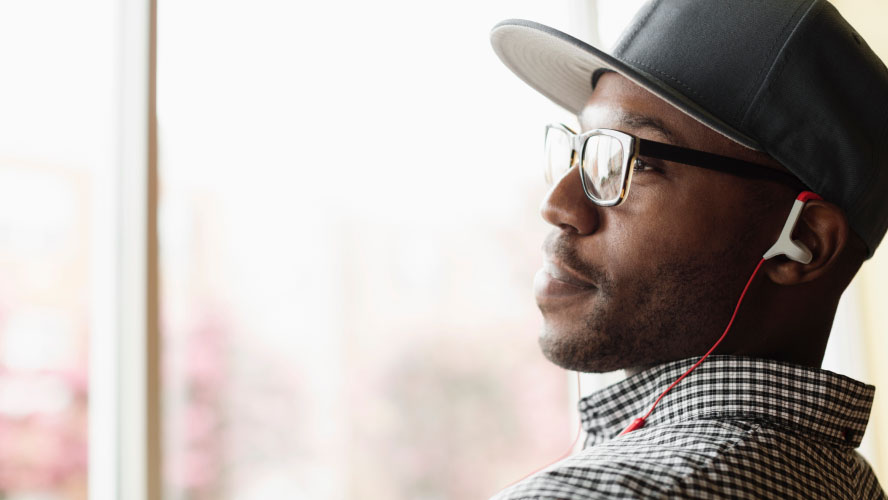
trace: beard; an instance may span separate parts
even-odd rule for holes
[[[744,259],[734,249],[744,247],[734,244],[707,255],[686,256],[661,263],[648,272],[617,278],[610,276],[603,270],[582,262],[565,239],[555,239],[549,246],[550,251],[573,269],[592,280],[598,287],[591,299],[568,313],[564,311],[549,311],[540,306],[545,320],[539,343],[543,354],[553,363],[566,369],[582,372],[605,372],[629,368],[642,368],[670,361],[704,354],[724,331],[750,271],[744,269]]]

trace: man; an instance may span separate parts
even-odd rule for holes
[[[554,229],[544,243],[545,263],[535,280],[535,294],[545,322],[539,343],[548,359],[565,368],[589,373],[626,369],[628,379],[580,400],[580,411],[587,436],[584,450],[501,492],[496,498],[886,498],[869,465],[856,452],[868,421],[874,387],[819,369],[840,296],[865,259],[872,255],[888,227],[888,70],[830,4],[823,0],[654,0],[641,10],[610,55],[553,29],[526,21],[504,21],[491,31],[492,46],[506,65],[538,91],[577,115],[581,131],[554,124],[546,132],[547,175],[553,183],[540,211]],[[693,367],[716,344],[716,353]]]

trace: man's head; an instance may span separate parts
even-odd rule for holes
[[[523,21],[505,21],[492,30],[493,47],[507,66],[549,98],[577,114],[582,129],[611,128],[640,137],[749,161],[791,173],[827,200],[808,202],[793,236],[813,251],[812,262],[805,264],[778,257],[765,263],[721,352],[819,364],[839,297],[864,258],[872,254],[888,226],[888,207],[882,194],[888,184],[888,71],[830,5],[823,0],[790,0],[786,2],[713,2],[709,0],[653,0],[639,14],[611,55],[545,26]],[[543,217],[555,227],[545,243],[546,264],[534,284],[546,324],[540,342],[549,359],[564,367],[586,371],[632,368],[704,353],[720,335],[754,266],[777,238],[798,191],[772,181],[750,179],[673,162],[648,160],[644,170],[635,173],[627,199],[615,207],[599,208],[584,194],[576,168],[557,180],[542,205]]]
[[[778,182],[746,178],[677,163],[647,159],[645,168],[635,173],[626,201],[615,207],[598,207],[584,195],[576,168],[555,183],[541,206],[543,218],[555,227],[544,243],[546,266],[538,273],[535,285],[538,303],[546,322],[539,342],[548,358],[562,367],[584,371],[600,371],[643,366],[704,353],[724,329],[744,284],[764,251],[775,241],[797,192]],[[865,246],[850,230],[841,209],[829,202],[810,202],[795,234],[815,255],[809,265],[782,258],[766,263],[764,283],[756,288],[757,299],[748,303],[744,313],[765,321],[741,321],[722,351],[772,357],[783,355],[796,339],[795,331],[780,331],[793,323],[792,318],[772,317],[782,311],[791,315],[808,302],[833,309],[842,290],[865,255]],[[579,117],[581,129],[612,128],[647,139],[710,152],[783,169],[774,159],[731,141],[616,73],[603,75]],[[793,287],[796,297],[791,308],[784,299],[778,311],[768,311],[767,304],[787,287]],[[564,286],[563,280],[586,283],[591,286]],[[822,343],[808,338],[802,351]]]

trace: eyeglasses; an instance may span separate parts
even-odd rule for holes
[[[545,175],[548,183],[552,184],[566,174],[577,163],[579,167],[581,182],[586,196],[597,205],[606,207],[618,205],[626,198],[634,172],[645,166],[640,157],[654,158],[728,173],[740,177],[770,180],[787,184],[799,190],[807,189],[800,181],[790,174],[761,165],[733,158],[644,139],[619,131],[608,129],[595,129],[578,135],[564,124],[554,124],[546,126],[545,145]]]

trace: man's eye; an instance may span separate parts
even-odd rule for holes
[[[660,171],[660,169],[654,165],[651,164],[640,158],[636,158],[635,163],[634,170],[636,173],[643,172]]]

